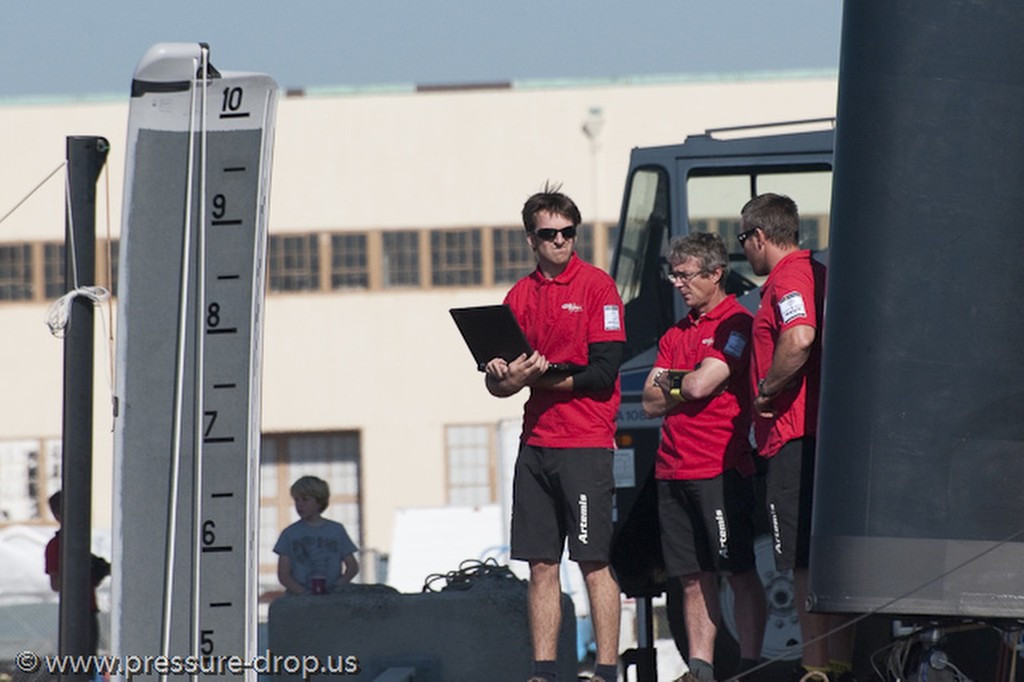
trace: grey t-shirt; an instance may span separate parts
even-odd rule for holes
[[[311,589],[310,576],[319,575],[325,576],[327,589],[331,589],[340,577],[342,561],[348,556],[356,552],[357,548],[342,524],[325,519],[320,525],[312,526],[301,520],[287,527],[281,534],[273,549],[278,555],[289,556],[292,576],[307,589]]]

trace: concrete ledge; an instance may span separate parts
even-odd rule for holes
[[[268,643],[273,656],[317,656],[321,664],[338,671],[345,656],[355,656],[359,661],[358,677],[373,680],[395,668],[413,668],[415,682],[523,682],[530,677],[532,653],[529,631],[525,582],[512,579],[483,579],[473,582],[467,589],[406,595],[383,585],[351,585],[336,593],[320,596],[281,597],[269,606]],[[575,640],[575,614],[570,596],[562,594],[562,620],[558,647],[561,679],[576,679]],[[301,675],[277,674],[275,680],[301,680]]]

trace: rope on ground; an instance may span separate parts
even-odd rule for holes
[[[435,573],[427,576],[423,587],[422,592],[438,592],[448,590],[468,590],[476,584],[480,584],[486,581],[507,581],[511,580],[520,583],[524,582],[513,574],[507,565],[499,565],[495,559],[489,558],[483,561],[468,559],[461,562],[458,569],[444,574]],[[435,585],[444,580],[444,585],[436,590]]]

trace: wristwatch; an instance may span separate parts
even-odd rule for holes
[[[669,370],[669,381],[670,385],[669,394],[673,399],[679,402],[683,402],[686,401],[682,388],[684,376],[689,372],[683,371],[679,371]]]
[[[652,379],[652,384],[656,387],[661,388],[658,381],[663,374],[664,374],[665,370],[659,369],[654,375]]]
[[[764,389],[765,379],[763,378],[757,382],[758,397],[769,398],[774,397],[775,393],[768,394]]]

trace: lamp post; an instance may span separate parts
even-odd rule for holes
[[[598,254],[607,254],[607,235],[598,229],[599,223],[598,156],[600,145],[600,135],[605,122],[602,108],[598,106],[591,106],[581,128],[589,143],[591,162],[591,175],[592,191],[591,200],[592,204],[591,213],[591,218],[593,229],[594,260],[598,261]],[[604,266],[602,262],[597,262],[598,266]],[[601,261],[607,260],[602,257]]]

